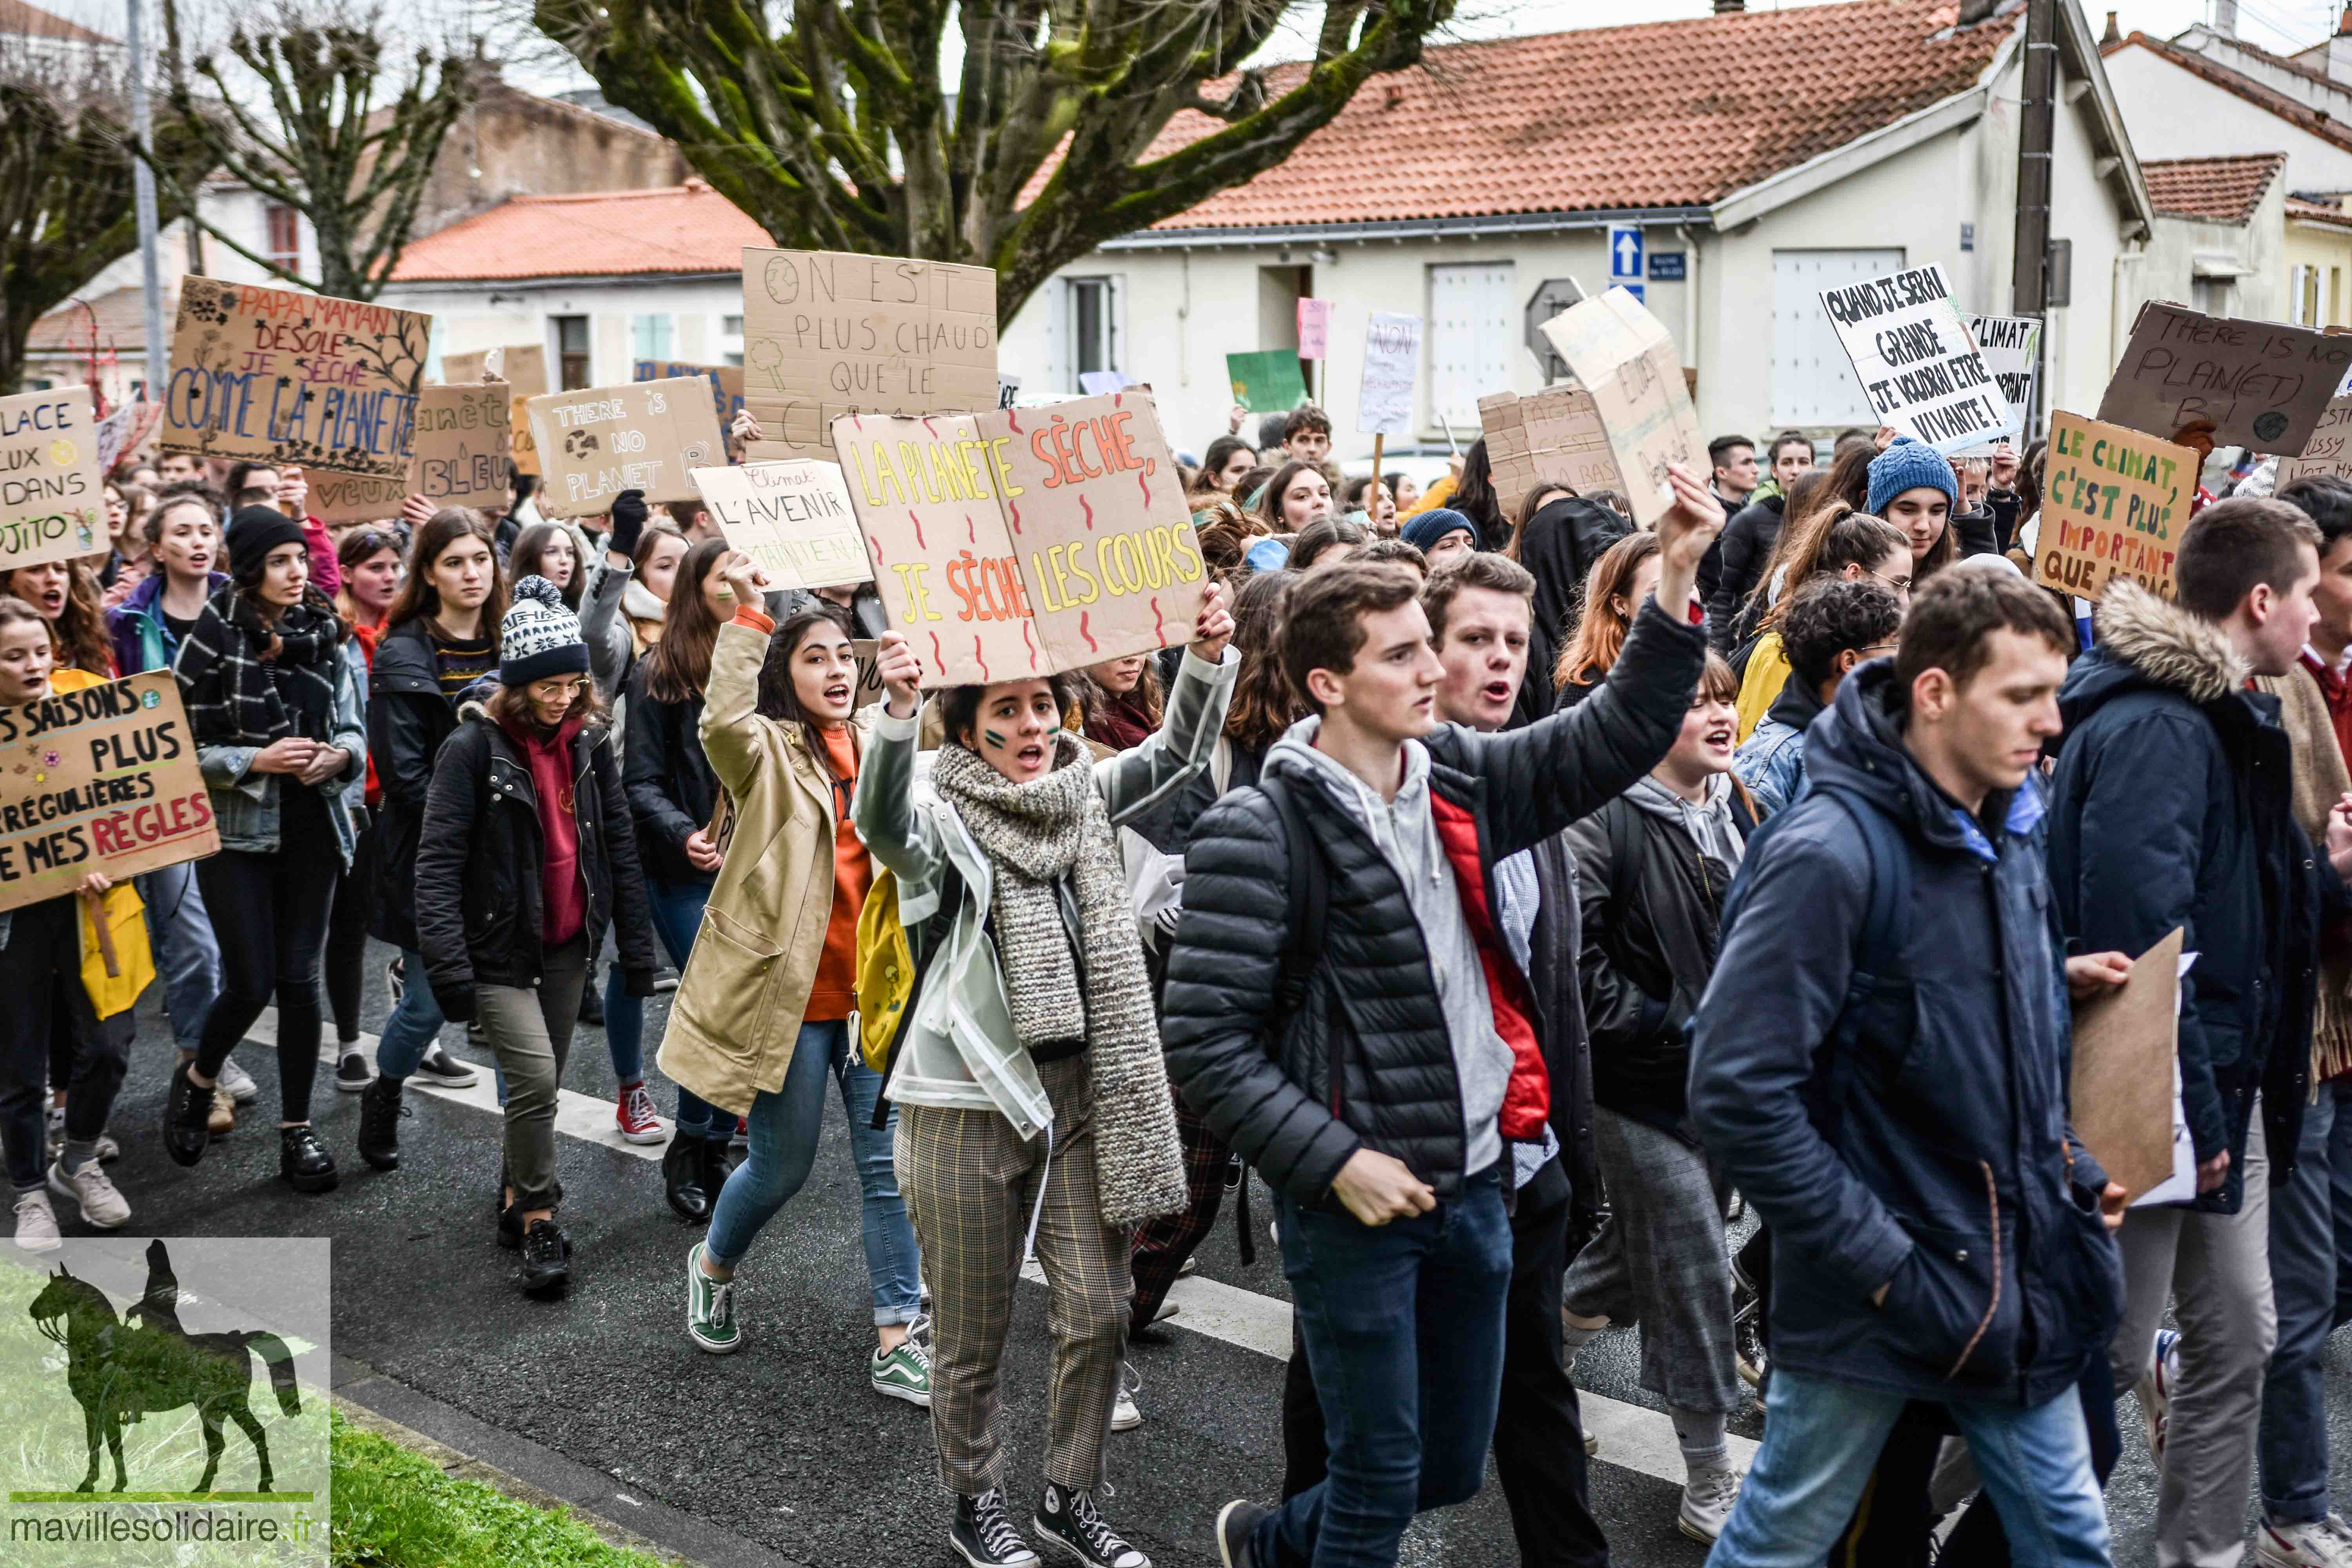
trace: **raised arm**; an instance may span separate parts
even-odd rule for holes
[[[938,852],[924,835],[913,798],[920,722],[920,665],[900,632],[891,631],[881,637],[877,669],[887,691],[883,710],[877,718],[862,758],[852,805],[852,820],[873,858],[895,872],[901,883],[902,913],[919,891],[928,892],[938,870]]]
[[[1205,584],[1193,639],[1185,651],[1164,709],[1161,727],[1140,745],[1096,764],[1095,780],[1114,825],[1129,822],[1150,811],[1207,764],[1223,726],[1238,669],[1239,655],[1226,647],[1234,627],[1223,586],[1212,581]]]

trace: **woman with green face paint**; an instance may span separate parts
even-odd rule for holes
[[[1006,1502],[996,1382],[1018,1266],[1033,1251],[1054,1295],[1055,1336],[1045,1486],[1031,1522],[1060,1555],[1099,1568],[1150,1568],[1095,1510],[1104,1447],[1118,1397],[1129,1291],[1127,1226],[1185,1207],[1186,1183],[1143,955],[1114,830],[1172,795],[1208,763],[1223,723],[1237,662],[1225,650],[1233,626],[1223,587],[1210,584],[1158,729],[1139,745],[1098,762],[1063,721],[1078,681],[1074,673],[937,692],[945,734],[922,799],[914,794],[923,667],[898,632],[882,637],[878,673],[888,695],[859,776],[853,817],[874,858],[897,875],[902,909],[951,910],[917,997],[901,1022],[887,1092],[900,1108],[896,1159],[933,1294],[937,1324],[931,1407],[942,1479],[958,1495],[950,1541],[966,1563],[995,1568],[1036,1563]]]

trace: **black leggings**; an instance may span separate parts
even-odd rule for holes
[[[125,1072],[134,1018],[130,1009],[100,1021],[80,979],[79,915],[75,896],[66,895],[14,910],[11,937],[0,950],[0,1141],[11,1185],[19,1191],[39,1186],[46,1158],[46,1119],[51,1088],[68,1089],[67,1137],[75,1142],[94,1140],[102,1131]],[[56,1062],[53,1042],[60,1037],[68,1042],[63,1065]]]
[[[196,873],[221,950],[223,985],[202,1033],[195,1064],[199,1073],[213,1078],[276,993],[278,1012],[277,1037],[282,1121],[307,1121],[321,1032],[318,983],[330,910],[342,861],[326,805],[317,793],[283,782],[280,847],[275,853],[226,850],[197,863]]]
[[[364,963],[370,924],[374,914],[373,816],[368,813],[358,837],[352,865],[338,882],[334,894],[325,949],[325,984],[339,1043],[348,1046],[358,1039],[363,990]]]

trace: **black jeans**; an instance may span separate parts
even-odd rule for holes
[[[276,993],[282,1121],[307,1121],[321,1032],[318,976],[341,856],[325,805],[314,790],[285,789],[279,849],[272,854],[227,850],[197,863],[197,876],[221,950],[224,984],[203,1031],[195,1063],[198,1072],[213,1078]]]
[[[46,1118],[51,1083],[68,1089],[67,1136],[75,1142],[95,1140],[102,1131],[124,1077],[135,1023],[131,1010],[100,1021],[80,979],[79,917],[75,896],[68,895],[14,910],[8,941],[0,950],[0,1140],[11,1184],[20,1192],[40,1185],[46,1160]],[[53,1032],[72,1042],[68,1059],[53,1066]]]
[[[1507,1297],[1501,1394],[1493,1451],[1525,1568],[1606,1568],[1610,1561],[1605,1536],[1590,1509],[1586,1455],[1576,1390],[1563,1362],[1561,1310],[1562,1282],[1567,1265],[1570,1192],[1556,1161],[1518,1194],[1512,1217],[1512,1275]],[[1282,1415],[1286,1464],[1283,1495],[1286,1499],[1323,1479],[1328,1454],[1323,1420],[1294,1313],[1292,1358],[1286,1373]]]
[[[357,1040],[362,1003],[364,962],[370,925],[375,911],[375,879],[373,866],[373,813],[364,813],[352,867],[339,880],[334,892],[325,949],[325,984],[339,1042],[348,1045]]]

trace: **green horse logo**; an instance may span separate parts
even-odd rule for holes
[[[127,1314],[134,1322],[119,1319],[103,1291],[60,1267],[27,1310],[40,1333],[68,1349],[68,1386],[85,1414],[88,1468],[73,1491],[92,1492],[99,1476],[100,1437],[113,1460],[114,1492],[127,1489],[121,1442],[122,1427],[147,1414],[194,1405],[203,1427],[207,1463],[194,1492],[210,1492],[225,1445],[222,1420],[233,1420],[249,1439],[257,1456],[259,1492],[272,1490],[272,1472],[266,1434],[248,1404],[252,1353],[264,1359],[282,1414],[294,1416],[301,1409],[291,1350],[276,1335],[260,1330],[189,1335],[177,1321],[178,1289],[163,1242],[156,1239],[148,1248],[149,1279],[146,1295]]]

